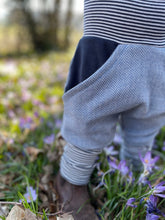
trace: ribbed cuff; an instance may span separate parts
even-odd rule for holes
[[[69,182],[75,185],[86,185],[89,181],[89,179],[94,168],[95,162],[97,158],[98,154],[102,153],[101,152],[100,150],[96,151],[97,150],[89,151],[85,151],[74,146],[70,144],[67,144],[64,149],[64,152],[61,158],[60,169],[61,176]]]

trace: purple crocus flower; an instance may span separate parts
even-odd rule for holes
[[[55,139],[55,134],[51,134],[51,135],[44,138],[44,143],[49,144],[49,145],[53,144],[53,143]]]
[[[165,187],[164,184],[165,186],[165,181],[163,181],[161,182],[154,187],[151,191],[153,195],[155,195],[159,197],[165,198],[165,194],[160,194],[163,193],[165,191]]]
[[[107,156],[112,155],[110,156],[118,155],[118,151],[116,151],[114,150],[114,146],[107,146],[109,147],[105,147],[104,150],[104,151]]]
[[[129,170],[128,165],[127,167],[126,162],[127,161],[124,160],[120,161],[120,162],[118,166],[118,169],[124,177],[125,176],[128,174]]]
[[[101,169],[100,167],[101,163],[99,162],[95,164],[96,169],[98,170],[97,173],[98,176],[101,177],[105,174],[104,173]]]
[[[32,201],[36,201],[37,198],[37,194],[35,189],[32,188],[34,187],[29,186],[31,187],[27,187],[26,190],[26,194],[25,192],[24,196],[28,203],[31,203]],[[22,200],[19,201],[22,202]]]
[[[159,218],[159,216],[152,213],[151,214],[147,213],[146,218],[146,220],[158,220]]]
[[[129,206],[135,208],[138,206],[134,204],[133,203],[137,200],[134,198],[129,198],[127,201],[126,206]]]
[[[109,159],[108,164],[109,162],[109,164],[112,169],[119,170],[122,175],[125,176],[129,173],[129,169],[127,165],[126,166],[126,161],[125,160],[121,160],[118,165],[116,162],[117,161],[113,161]]]
[[[112,168],[114,170],[118,170],[118,165],[116,161],[117,160],[111,160],[108,156],[108,161],[110,168]]]
[[[20,118],[20,122],[19,125],[21,129],[30,129],[32,127],[33,121],[31,117],[27,117],[25,118]]]
[[[32,101],[33,105],[39,106],[43,103],[40,101],[35,99]]]
[[[155,163],[158,161],[159,157],[157,156],[153,158],[151,156],[151,152],[147,152],[144,157],[144,159],[140,154],[140,158],[143,164],[144,168],[144,170],[146,170],[150,172],[152,172],[152,170],[155,166]]]
[[[116,144],[120,144],[118,145],[122,144],[123,140],[121,136],[120,137],[119,133],[115,133],[114,140],[112,141]]]
[[[37,118],[39,118],[39,114],[36,110],[34,113],[34,116]]]
[[[147,213],[148,215],[152,214],[156,214],[160,215],[161,213],[161,212],[157,207],[158,198],[156,196],[150,195],[149,199],[147,201],[145,206],[147,207]]]
[[[142,173],[139,178],[138,183],[141,184],[146,185],[147,183],[150,187],[151,188],[152,188],[149,180],[148,181],[148,176],[149,172],[147,171],[146,171]]]

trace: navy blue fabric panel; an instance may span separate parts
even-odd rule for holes
[[[118,43],[108,40],[100,38],[94,37],[83,37],[79,42],[74,56],[71,63],[70,67],[69,76],[66,87],[65,88],[65,92],[72,88],[92,75],[98,69],[102,66],[111,55],[115,49],[117,47]]]

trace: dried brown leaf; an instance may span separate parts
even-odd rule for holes
[[[16,206],[13,207],[10,212],[6,219],[7,220],[23,220],[25,216],[25,211],[23,209],[16,205]]]
[[[26,148],[26,153],[29,155],[30,159],[31,162],[35,161],[39,153],[43,153],[43,151],[44,150],[33,147],[30,146]]]
[[[25,212],[25,216],[24,220],[37,220],[37,218],[35,214],[33,213],[28,209],[26,209]]]

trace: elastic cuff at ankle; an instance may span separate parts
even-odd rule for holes
[[[64,149],[64,152],[61,158],[60,169],[61,176],[69,182],[75,185],[84,185],[88,184],[91,174],[94,168],[95,162],[97,158],[98,154],[102,153],[101,152],[100,150],[96,151],[97,150],[91,151],[85,151],[74,146],[70,144],[67,144]]]

